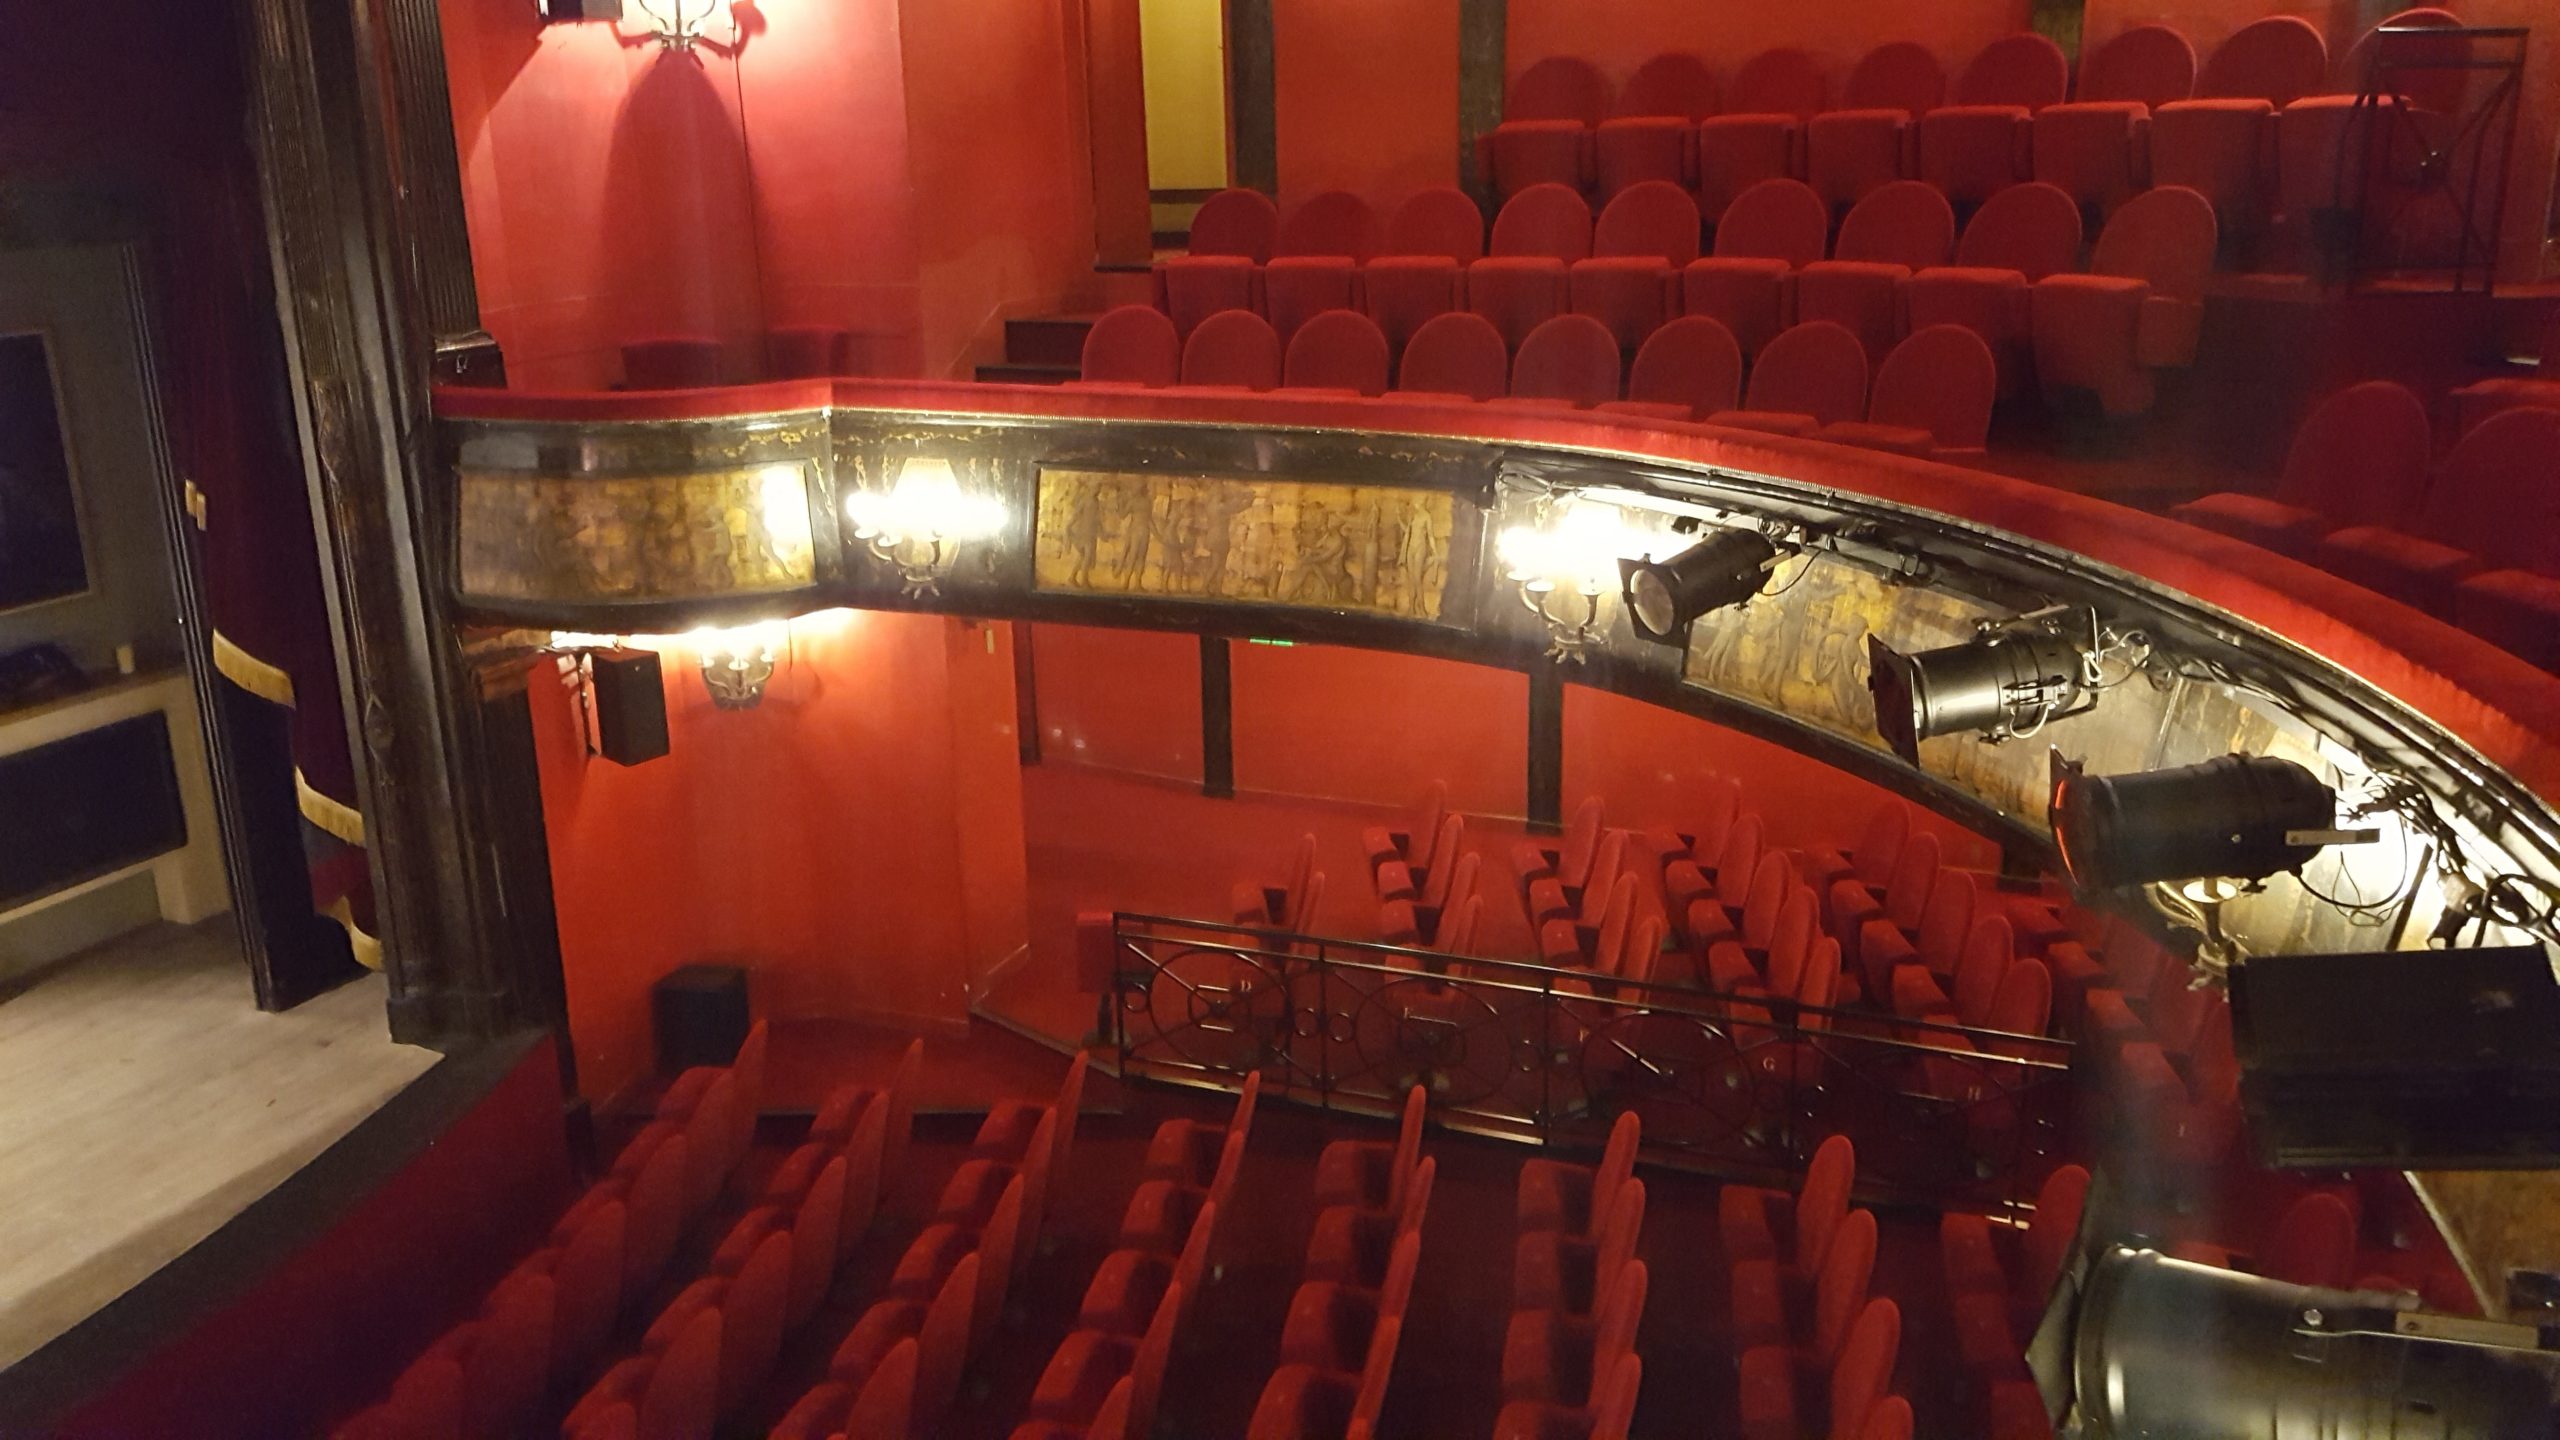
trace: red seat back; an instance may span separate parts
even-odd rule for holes
[[[2212,269],[2218,230],[2210,201],[2196,190],[2177,186],[2159,186],[2133,197],[2109,219],[2092,256],[2091,273],[2144,279],[2154,294],[2199,302]]]
[[[2341,1197],[2322,1190],[2302,1197],[2279,1219],[2260,1259],[2262,1273],[2272,1279],[2293,1284],[2340,1288],[2350,1284],[2356,1248],[2355,1214]]]
[[[1445,256],[1464,265],[1484,255],[1486,224],[1476,202],[1464,192],[1452,187],[1434,187],[1414,192],[1398,205],[1388,225],[1383,253],[1401,256]]]
[[[1813,889],[1795,881],[1790,866],[1789,883],[1768,940],[1765,979],[1772,994],[1793,995],[1799,990],[1803,969],[1818,932],[1820,903]]]
[[[1715,113],[1718,103],[1718,85],[1705,63],[1693,54],[1667,53],[1653,57],[1639,66],[1618,94],[1612,114],[1623,117],[1676,117],[1694,121]]]
[[[1775,178],[1757,182],[1737,196],[1717,223],[1714,252],[1718,257],[1776,259],[1798,268],[1823,258],[1829,227],[1829,211],[1816,191],[1800,180]]]
[[[685,1323],[658,1359],[639,1402],[636,1432],[640,1440],[694,1440],[711,1435],[720,1410],[720,1379],[727,1321],[719,1309],[705,1307]]]
[[[1562,184],[1547,183],[1528,186],[1502,206],[1492,229],[1490,253],[1497,256],[1544,256],[1569,263],[1589,256],[1593,221],[1587,203],[1578,192]]]
[[[1279,228],[1272,254],[1280,256],[1335,256],[1364,261],[1376,250],[1376,218],[1366,199],[1347,191],[1331,190],[1312,195],[1294,207]]]
[[[1302,324],[1291,338],[1286,351],[1282,382],[1285,387],[1347,389],[1363,395],[1380,395],[1387,387],[1390,369],[1389,346],[1383,331],[1367,316],[1352,310],[1336,309],[1320,313]]]
[[[1863,418],[1868,376],[1865,348],[1854,332],[1832,321],[1814,321],[1793,326],[1771,341],[1756,362],[1748,386],[1746,408],[1758,411],[1806,414],[1825,424]]]
[[[1917,42],[1901,41],[1879,45],[1864,56],[1850,74],[1843,97],[1843,109],[1896,109],[1915,117],[1944,103],[1947,82],[1944,69],[1936,54]]]
[[[1587,407],[1619,398],[1619,348],[1607,325],[1589,316],[1569,313],[1541,322],[1523,342],[1512,368],[1510,392],[1514,397],[1564,400]]]
[[[2449,115],[2461,109],[2471,85],[2471,74],[2460,67],[2472,59],[2473,46],[2467,36],[2447,36],[2395,43],[2394,57],[2442,63],[2445,69],[2411,67],[2396,78],[2401,93],[2422,110]],[[2463,20],[2442,8],[2422,7],[2391,14],[2365,33],[2337,57],[2331,82],[2334,91],[2359,94],[2367,80],[2380,29],[2446,29],[2462,27]]]
[[[1838,260],[1901,264],[1914,270],[1946,264],[1956,242],[1956,224],[1953,211],[1940,189],[1922,181],[1906,180],[1885,183],[1859,200],[1843,222],[1832,255]]]
[[[1832,1374],[1829,1392],[1833,1436],[1855,1436],[1872,1411],[1884,1401],[1898,1355],[1902,1319],[1896,1302],[1886,1298],[1871,1299],[1854,1322]]]
[[[1971,328],[1948,324],[1926,327],[1900,341],[1878,369],[1869,408],[1869,419],[1877,424],[1909,427],[1929,432],[1941,448],[1976,450],[1984,446],[1997,390],[1997,362],[1986,342]]]
[[[1592,250],[1598,256],[1660,256],[1677,268],[1699,257],[1701,225],[1697,206],[1687,191],[1672,182],[1656,180],[1631,185],[1610,200],[1600,216],[1594,232]]]
[[[2322,87],[2329,66],[2326,45],[2319,28],[2295,16],[2274,14],[2245,25],[2225,39],[2203,65],[2193,91],[2198,98],[2254,98],[2267,100],[2279,108]]]
[[[843,1433],[844,1440],[905,1440],[909,1433],[919,1365],[919,1343],[911,1337],[895,1345],[858,1392],[849,1411]]]
[[[1242,256],[1260,262],[1269,260],[1279,226],[1277,210],[1270,198],[1250,189],[1228,188],[1213,194],[1195,214],[1189,235],[1188,250],[1191,255]]]
[[[2275,495],[2286,503],[2315,510],[2341,525],[2396,524],[2406,519],[2424,489],[2430,456],[2431,425],[2424,403],[2407,387],[2394,381],[2376,380],[2348,386],[2314,408],[2295,432]]]
[[[1836,1004],[1841,967],[1840,945],[1836,939],[1826,936],[1816,940],[1811,947],[1796,994],[1799,1004],[1827,1010]],[[1804,1015],[1799,1021],[1807,1030],[1828,1028],[1828,1016]]]
[[[2079,1165],[2062,1165],[2050,1174],[2040,1188],[2036,1206],[2021,1247],[2020,1295],[2033,1297],[2040,1305],[2060,1275],[2063,1261],[2078,1231],[2085,1199],[2091,1179],[2090,1172]]]
[[[2052,975],[2043,961],[2033,956],[2016,960],[2004,974],[1996,990],[1986,1028],[2003,1034],[2040,1037],[2048,1034],[2052,996]]]
[[[1482,401],[1506,393],[1509,357],[1499,331],[1487,320],[1471,312],[1457,311],[1436,316],[1416,330],[1402,356],[1396,388],[1402,391],[1457,394]]]
[[[1629,400],[1686,405],[1701,416],[1736,406],[1743,369],[1743,354],[1729,328],[1710,316],[1687,316],[1662,325],[1646,338],[1636,356],[1626,389]]]
[[[1991,42],[1965,68],[1957,82],[1953,103],[1960,106],[2019,106],[2031,111],[2063,101],[2068,91],[2070,74],[2069,62],[2058,44],[2043,35],[2022,31]]]
[[[1851,1212],[1833,1236],[1815,1283],[1812,1331],[1814,1356],[1825,1365],[1836,1361],[1845,1343],[1851,1326],[1868,1299],[1878,1245],[1877,1221],[1871,1211],[1861,1209]]]
[[[1921,831],[1908,838],[1898,859],[1884,897],[1886,916],[1895,924],[1906,929],[1916,929],[1938,877],[1940,865],[1940,844],[1935,835]]]
[[[2493,568],[2514,568],[2560,577],[2560,410],[2520,408],[2498,413],[2476,427],[2457,444],[2425,501],[2416,528],[2424,536],[2473,551]]]
[[[1610,111],[1610,92],[1607,80],[1591,62],[1573,56],[1551,56],[1534,63],[1512,80],[1504,102],[1504,120],[1571,120],[1594,126]]]
[[[2010,921],[2001,915],[1988,915],[1975,919],[1957,967],[1952,998],[1959,1022],[1972,1027],[1988,1022],[2001,984],[2015,960],[2015,938]]]
[[[1886,800],[1875,806],[1861,832],[1852,857],[1852,875],[1870,886],[1880,886],[1888,881],[1910,830],[1910,807],[1898,800]]]
[[[2124,30],[2084,57],[2076,99],[2083,101],[2137,102],[2151,108],[2188,97],[2195,83],[2199,58],[2184,33],[2165,25],[2138,25]]]
[[[1730,826],[1716,861],[1717,899],[1729,909],[1741,907],[1747,899],[1761,851],[1764,823],[1757,813],[1743,815]]]
[[[2063,189],[2041,181],[2006,186],[1987,200],[1966,225],[1956,251],[1956,263],[1961,266],[2017,270],[2030,281],[2077,269],[2085,227],[2077,202]]]
[[[1816,1275],[1834,1235],[1847,1216],[1849,1196],[1855,1182],[1856,1161],[1854,1144],[1847,1136],[1834,1134],[1819,1145],[1807,1171],[1805,1184],[1795,1203],[1794,1268],[1802,1275]]]
[[[1266,319],[1247,310],[1227,310],[1211,315],[1196,327],[1184,346],[1180,378],[1184,385],[1239,386],[1255,390],[1269,390],[1280,383],[1282,353],[1278,336]]]
[[[1783,47],[1766,50],[1746,61],[1736,75],[1726,97],[1726,114],[1781,114],[1806,118],[1826,108],[1828,89],[1826,77],[1814,58],[1802,49]]]
[[[917,1333],[919,1349],[914,1405],[919,1428],[928,1433],[955,1400],[975,1330],[975,1306],[982,1287],[982,1255],[974,1253],[962,1258],[943,1283],[928,1307]]]
[[[1908,1400],[1898,1396],[1887,1395],[1868,1411],[1863,1429],[1857,1432],[1857,1440],[1913,1440],[1915,1422],[1914,1413]]]

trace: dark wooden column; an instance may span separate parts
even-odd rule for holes
[[[478,304],[437,0],[378,0],[397,112],[404,117],[395,171],[408,202],[410,247],[424,300],[438,382],[504,387],[504,362],[496,341],[483,329]]]
[[[1526,819],[1532,831],[1554,833],[1562,827],[1564,684],[1559,665],[1543,660],[1534,662],[1528,673],[1529,687],[1526,726]]]
[[[1491,176],[1482,172],[1476,141],[1500,123],[1507,61],[1507,0],[1459,0],[1458,169],[1461,184],[1490,214],[1493,206]]]
[[[1200,665],[1202,749],[1202,794],[1215,798],[1234,798],[1234,782],[1232,678],[1230,642],[1226,637],[1205,635],[1200,637]]]
[[[1276,196],[1278,186],[1277,163],[1275,41],[1273,0],[1227,0],[1227,56],[1233,184]]]
[[[444,1046],[494,1034],[532,1018],[514,981],[516,954],[497,878],[511,862],[488,810],[474,680],[462,664],[441,569],[444,516],[428,502],[436,473],[428,402],[433,336],[417,239],[421,192],[399,180],[411,154],[451,144],[449,117],[405,114],[383,12],[368,0],[249,0],[253,143],[257,152],[282,333],[359,779],[395,1039]]]

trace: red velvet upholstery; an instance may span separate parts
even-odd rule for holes
[[[2320,536],[2339,526],[2395,525],[2414,510],[2426,480],[2432,438],[2430,420],[2423,402],[2403,384],[2378,379],[2348,386],[2316,406],[2296,431],[2274,493],[2269,498],[2220,492],[2172,509],[2177,518],[2299,558],[2308,558]]]
[[[1537,184],[1559,184],[1580,189],[1591,180],[1593,129],[1608,113],[1610,100],[1608,81],[1588,61],[1569,56],[1550,56],[1531,65],[1512,82],[1504,107],[1504,119],[1486,139],[1489,170],[1497,197],[1505,201]]]
[[[1370,1209],[1399,1210],[1420,1155],[1419,1150],[1427,1103],[1427,1091],[1417,1084],[1404,1099],[1396,1141],[1338,1140],[1328,1143],[1320,1155],[1312,1194],[1318,1206],[1346,1205]]]
[[[1555,1229],[1594,1238],[1616,1202],[1619,1190],[1631,1177],[1641,1141],[1641,1119],[1632,1111],[1625,1111],[1614,1121],[1603,1155],[1595,1167],[1537,1158],[1522,1162],[1517,1191],[1517,1227],[1522,1233]]]
[[[1779,48],[1763,52],[1744,63],[1725,95],[1725,112],[1702,121],[1697,132],[1697,188],[1701,213],[1710,226],[1720,225],[1726,209],[1754,184],[1798,173],[1802,128],[1807,118],[1825,109],[1827,82],[1815,61],[1801,49]]]
[[[2541,574],[2560,573],[2552,538],[2560,530],[2560,411],[2526,409],[2500,413],[2459,441],[2410,526],[2350,526],[2321,539],[2314,553],[2319,564],[2335,573],[2438,614],[2451,612],[2455,585],[2476,570],[2510,568]]]
[[[1390,365],[1387,337],[1373,321],[1356,310],[1336,309],[1317,314],[1300,327],[1288,343],[1284,361],[1283,387],[1338,390],[1360,395],[1378,395],[1388,387]]]
[[[1593,257],[1575,262],[1568,273],[1572,310],[1605,323],[1622,349],[1632,351],[1674,312],[1673,272],[1698,258],[1701,228],[1695,203],[1684,189],[1668,180],[1649,180],[1620,191],[1603,210],[1593,234]]]
[[[2206,99],[2248,98],[2265,100],[2280,108],[2323,87],[2328,69],[2327,46],[2318,27],[2291,15],[2274,15],[2251,22],[2229,35],[2206,61],[2195,81],[2194,96]]]
[[[646,391],[714,387],[726,382],[726,361],[719,340],[695,336],[667,336],[627,342],[620,346],[625,388]]]
[[[2459,67],[2473,58],[2469,41],[2451,36],[2418,43],[2400,41],[2397,54],[2430,62],[2443,62],[2444,69],[2411,67],[2403,71],[2397,81],[2399,89],[2421,110],[2452,115],[2461,109],[2470,80]],[[2465,24],[2460,17],[2442,8],[2420,7],[2388,15],[2336,56],[2328,88],[2337,92],[2352,93],[2360,90],[2368,72],[2372,48],[2380,29],[2457,28]]]
[[[1590,254],[1592,223],[1589,209],[1579,193],[1559,184],[1542,184],[1521,192],[1504,205],[1493,226],[1491,254],[1467,267],[1468,308],[1492,321],[1509,347],[1516,348],[1532,328],[1567,309],[1567,267]]]
[[[1741,349],[1726,326],[1707,316],[1686,316],[1668,323],[1647,336],[1629,372],[1625,401],[1602,407],[1669,407],[1650,411],[1688,420],[1737,406],[1743,367]]]
[[[1880,364],[1902,334],[1900,288],[1913,271],[1946,265],[1956,240],[1953,211],[1939,191],[1920,181],[1895,181],[1873,191],[1850,211],[1833,246],[1833,258],[1807,264],[1795,278],[1795,320],[1831,320],[1853,330],[1865,346],[1870,364]]]
[[[2028,178],[2030,123],[2033,112],[2064,100],[2069,84],[2069,63],[2057,44],[2042,35],[2021,33],[1997,39],[1977,55],[1958,79],[1952,104],[1921,116],[1918,143],[1918,175],[1941,189],[1959,207],[1975,206],[2007,186]]]
[[[1532,1401],[1567,1406],[1588,1406],[1594,1399],[1600,1379],[1615,1370],[1622,1357],[1633,1352],[1647,1296],[1648,1274],[1644,1261],[1630,1260],[1620,1269],[1598,1313],[1586,1317],[1553,1310],[1515,1310],[1506,1329],[1501,1374],[1502,1395],[1506,1402]]]
[[[1416,329],[1437,315],[1464,308],[1463,268],[1482,256],[1485,242],[1485,223],[1472,198],[1449,186],[1416,191],[1401,203],[1390,220],[1382,252],[1362,268],[1362,288],[1366,310],[1386,334],[1392,352],[1399,354]]]
[[[2016,395],[2026,374],[2032,281],[2077,267],[2083,231],[2079,209],[2067,194],[2050,185],[2030,183],[2008,187],[1983,205],[1968,222],[1958,245],[1954,265],[1919,271],[1903,284],[1902,300],[1907,326],[1913,330],[1953,323],[1975,331],[1991,347],[1999,373],[2000,395]]]
[[[1850,74],[1839,109],[1814,115],[1806,122],[1804,136],[1804,177],[1834,209],[1852,205],[1874,190],[1911,172],[1912,122],[1943,102],[1946,82],[1943,68],[1935,54],[1916,42],[1902,41],[1880,45],[1864,56]]]
[[[1269,390],[1280,384],[1282,355],[1279,337],[1267,321],[1248,310],[1226,310],[1202,319],[1185,342],[1180,379],[1183,385]]]
[[[1782,1347],[1760,1347],[1746,1352],[1742,1358],[1740,1395],[1741,1433],[1745,1440],[1802,1440],[1809,1435],[1827,1435],[1830,1440],[1858,1440],[1873,1411],[1883,1406],[1899,1350],[1901,1325],[1899,1309],[1891,1299],[1875,1298],[1860,1313],[1830,1377],[1819,1421],[1798,1403],[1793,1355]]]
[[[822,377],[850,373],[851,332],[844,327],[829,325],[797,325],[772,328],[766,335],[766,371],[771,378],[782,379]]]
[[[1104,313],[1087,333],[1082,352],[1080,374],[1083,382],[1151,386],[1173,385],[1179,378],[1182,341],[1171,318],[1153,306],[1123,305]]]
[[[1263,311],[1285,342],[1310,317],[1328,310],[1352,308],[1357,302],[1357,277],[1376,246],[1376,222],[1365,199],[1338,189],[1315,194],[1295,207],[1281,225],[1271,258],[1262,271]]]
[[[1743,409],[1709,417],[1711,423],[1775,430],[1780,433],[1809,434],[1823,425],[1863,418],[1869,372],[1863,345],[1853,333],[1836,323],[1818,321],[1792,327],[1773,340],[1752,367]]]
[[[2088,275],[2054,275],[2036,283],[2031,303],[2031,323],[2039,380],[2049,395],[2072,388],[2094,391],[2107,415],[2126,416],[2147,412],[2156,396],[2150,368],[2191,364],[2201,328],[2204,289],[2216,248],[2216,227],[2210,204],[2197,192],[2177,187],[2154,187],[2120,208],[2101,237]]]
[[[2163,25],[2138,25],[2123,31],[2086,57],[2075,100],[2038,111],[2033,122],[2034,177],[2063,189],[2083,206],[2107,215],[2148,182],[2147,143],[2152,108],[2189,97],[2198,65],[2194,49],[2182,33]]]
[[[1657,180],[1687,186],[1694,175],[1696,123],[1717,110],[1718,86],[1705,64],[1694,55],[1675,53],[1656,56],[1639,66],[1618,95],[1611,117],[1601,122],[1596,133],[1597,194],[1608,199],[1639,183]]]
[[[1821,433],[1825,439],[1950,459],[1982,454],[1997,388],[1997,367],[1990,348],[1971,330],[1955,325],[1940,325],[1915,331],[1892,350],[1876,374],[1866,420],[1826,426]]]
[[[1792,1234],[1792,1247],[1784,1247],[1787,1269],[1804,1280],[1817,1275],[1824,1247],[1847,1212],[1849,1193],[1855,1184],[1855,1146],[1845,1135],[1832,1135],[1820,1143],[1808,1167],[1801,1197],[1757,1187],[1727,1183],[1719,1193],[1719,1235],[1728,1265],[1751,1259],[1778,1259],[1781,1255],[1781,1221]]]
[[[2169,26],[2153,24],[2128,27],[2084,58],[2075,100],[2101,102],[2133,102],[2149,108],[2190,97],[2196,81],[2199,57],[2185,34]]]
[[[1716,230],[1714,255],[1688,264],[1681,276],[1683,313],[1706,315],[1726,324],[1748,355],[1754,356],[1791,322],[1793,273],[1822,258],[1828,234],[1828,212],[1817,195],[1799,180],[1765,180],[1736,198]]]
[[[1231,309],[1260,309],[1260,266],[1270,258],[1278,230],[1278,212],[1270,199],[1258,192],[1233,188],[1219,191],[1204,203],[1193,219],[1187,254],[1161,261],[1154,272],[1157,299],[1185,338],[1210,315]]]
[[[1557,402],[1576,407],[1587,407],[1619,399],[1620,346],[1606,325],[1584,314],[1559,315],[1541,324],[1522,343],[1512,368],[1510,394],[1514,399]]]
[[[2466,577],[2456,586],[2453,617],[2461,627],[2553,673],[2560,673],[2560,578],[2514,570],[2498,570]]]
[[[2153,108],[2148,131],[2150,178],[2154,185],[2172,185],[2195,190],[2211,202],[2222,225],[2237,234],[2255,233],[2267,218],[2276,107],[2264,99],[2234,97],[2175,101]]]
[[[1509,358],[1502,336],[1487,319],[1472,312],[1460,311],[1438,316],[1419,327],[1404,350],[1397,373],[1398,392],[1461,396],[1481,402],[1506,393]]]

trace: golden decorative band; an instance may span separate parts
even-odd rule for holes
[[[348,934],[354,958],[368,970],[378,971],[383,969],[383,949],[382,942],[359,927],[353,919],[352,908],[347,899],[342,897],[321,913],[340,924]]]
[[[366,846],[365,824],[362,814],[356,808],[322,793],[312,786],[298,766],[294,772],[298,806],[305,819],[320,829],[347,844],[359,847]]]
[[[289,673],[250,654],[217,629],[211,635],[211,657],[217,671],[242,689],[271,703],[289,707],[295,704],[294,684]]]

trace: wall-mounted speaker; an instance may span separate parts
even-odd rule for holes
[[[670,744],[666,704],[658,653],[642,650],[592,651],[592,676],[598,753],[617,764],[634,765],[669,754]]]
[[[620,20],[623,12],[622,0],[537,0],[540,16],[545,23],[587,20]]]

